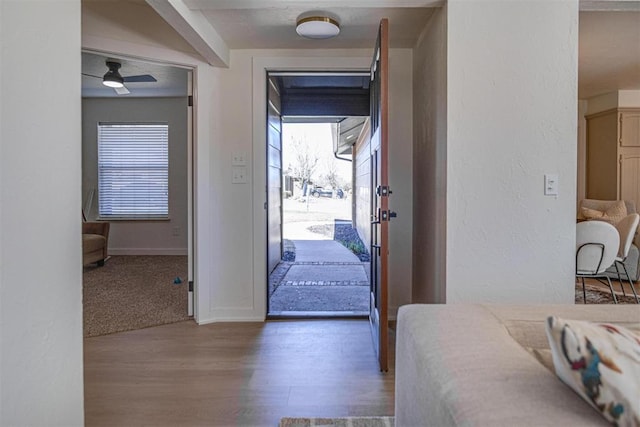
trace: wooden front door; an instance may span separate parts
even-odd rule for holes
[[[371,68],[371,164],[371,242],[372,246],[371,256],[370,312],[369,316],[373,338],[379,361],[380,371],[388,371],[388,253],[389,249],[388,228],[390,218],[395,215],[389,210],[388,203],[389,194],[387,161],[388,155],[388,25],[388,19],[383,19],[380,24],[378,35]]]

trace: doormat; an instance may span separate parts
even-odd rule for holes
[[[355,417],[333,418],[286,418],[282,418],[279,424],[279,427],[322,427],[326,426],[337,427],[394,427],[394,417]]]

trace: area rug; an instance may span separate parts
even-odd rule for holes
[[[587,304],[613,304],[613,299],[609,290],[597,285],[587,283],[585,287],[587,299]],[[616,297],[619,304],[637,304],[631,290],[627,289],[626,296],[616,291]],[[576,284],[575,291],[575,304],[583,304],[584,300],[582,288],[582,284]]]
[[[187,310],[188,285],[187,280],[187,256],[113,256],[108,259],[103,267],[85,266],[83,272],[83,314],[84,336],[89,337],[171,323],[188,319]]]
[[[346,417],[342,418],[282,418],[278,427],[319,427],[323,426],[344,427],[394,427],[394,417]]]

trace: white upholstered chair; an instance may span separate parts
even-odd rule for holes
[[[619,250],[614,262],[615,267],[621,287],[623,291],[623,295],[626,295],[620,271],[620,268],[622,268],[634,295],[636,303],[640,303],[635,289],[634,284],[625,264],[640,221],[640,215],[636,213],[631,213],[615,225],[619,233],[620,239]]]
[[[617,299],[614,292],[610,278],[604,272],[614,264],[618,251],[620,243],[620,239],[618,231],[613,225],[603,221],[585,221],[577,224],[576,229],[576,277],[581,279],[583,290],[584,303],[586,301],[585,278],[606,279],[612,294],[613,300],[617,305]]]
[[[629,250],[629,252],[624,263],[626,270],[630,278],[636,282],[640,280],[640,235],[636,233],[635,240]],[[606,211],[618,200],[608,200],[584,199],[579,202],[578,217],[579,220],[586,219],[582,214],[582,208],[594,209],[601,211]],[[639,213],[633,200],[624,200],[627,212],[626,214]],[[608,277],[617,279],[618,275],[614,266],[607,271]]]

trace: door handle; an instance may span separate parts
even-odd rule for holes
[[[396,212],[383,210],[382,212],[381,210],[381,220],[387,222],[388,220],[389,222],[391,218],[395,218],[397,217],[397,213]]]

